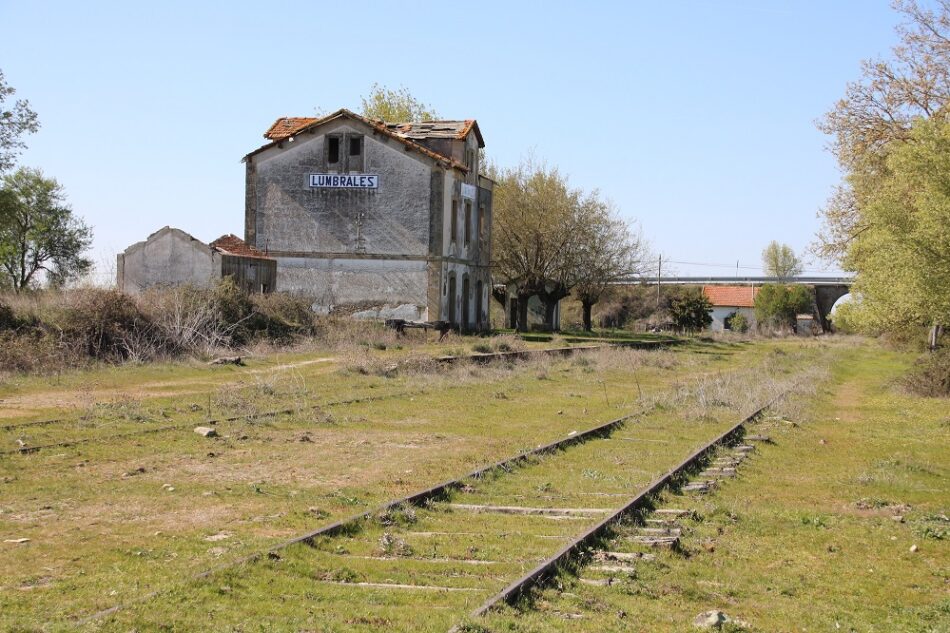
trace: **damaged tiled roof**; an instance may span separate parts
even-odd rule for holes
[[[435,152],[414,141],[407,135],[390,129],[384,121],[375,121],[354,113],[346,109],[341,109],[323,118],[289,117],[284,117],[277,120],[268,130],[265,135],[271,142],[246,155],[245,160],[252,156],[273,146],[279,145],[290,137],[329,121],[342,117],[347,117],[361,122],[369,126],[378,132],[401,142],[409,149],[420,153],[462,171],[467,172],[469,168],[452,158]],[[463,137],[471,128],[475,130],[480,146],[484,146],[477,124],[474,120],[459,122],[468,125],[455,133],[464,132]]]
[[[272,259],[265,254],[238,237],[232,234],[227,234],[211,242],[210,246],[214,249],[226,254],[230,255],[263,259]]]
[[[704,286],[703,291],[714,307],[754,307],[754,299],[760,288],[751,286]]]
[[[480,148],[485,146],[475,119],[468,120],[447,120],[403,123],[386,123],[386,127],[397,134],[414,140],[431,139],[463,139],[474,129]]]
[[[319,118],[313,117],[281,117],[264,133],[264,137],[273,141],[280,141],[292,136],[309,125],[319,120]]]

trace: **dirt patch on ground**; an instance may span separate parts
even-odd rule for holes
[[[67,409],[83,409],[93,406],[97,403],[130,399],[137,400],[157,397],[188,396],[199,394],[206,394],[209,388],[218,388],[231,384],[236,384],[249,375],[258,375],[290,370],[317,364],[333,362],[337,359],[330,357],[283,364],[269,367],[253,369],[232,374],[233,379],[222,381],[212,374],[208,375],[206,380],[192,378],[186,379],[170,378],[166,380],[147,382],[131,387],[127,386],[113,387],[95,384],[84,388],[79,387],[61,390],[38,391],[20,396],[10,396],[0,400],[0,419],[16,418],[42,414],[43,412]]]

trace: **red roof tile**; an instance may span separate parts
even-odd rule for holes
[[[754,299],[760,288],[751,286],[704,286],[703,291],[714,307],[753,307],[754,303]]]
[[[211,247],[223,253],[230,255],[263,259],[272,259],[264,253],[255,248],[233,234],[227,234],[217,239],[210,243]]]
[[[468,172],[468,167],[452,158],[433,151],[399,133],[390,130],[384,122],[372,120],[352,112],[344,108],[325,117],[320,118],[286,117],[278,119],[268,130],[264,136],[272,141],[246,155],[245,160],[252,156],[273,146],[278,145],[289,137],[326,122],[342,117],[347,117],[364,123],[383,135],[403,143],[407,148],[420,153],[464,172]],[[472,124],[477,128],[477,124],[473,119]]]
[[[319,120],[317,117],[281,117],[264,133],[264,137],[273,141],[282,141],[292,136],[309,125]]]

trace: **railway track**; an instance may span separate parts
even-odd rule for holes
[[[121,439],[183,429],[198,425],[214,425],[273,418],[331,407],[366,403],[426,394],[425,388],[375,396],[367,396],[329,401],[303,407],[292,407],[254,413],[216,418],[208,420],[196,420],[127,431],[104,436],[79,437],[57,442],[35,445],[22,445],[15,448],[0,450],[0,456],[35,453],[44,450],[69,447],[95,442],[101,443]],[[653,342],[616,343],[594,346],[582,346],[461,355],[433,357],[435,362],[449,364],[467,361],[483,364],[492,362],[522,360],[544,356],[568,356],[576,353],[614,347],[625,347],[641,349],[654,349],[668,346],[677,342],[672,339]],[[21,429],[62,424],[77,423],[82,421],[74,418],[58,418],[0,426],[0,431],[16,431]]]
[[[281,617],[280,623],[290,627],[321,621],[346,621],[353,630],[449,630],[467,613],[476,621],[503,604],[510,604],[555,577],[557,568],[584,560],[590,547],[631,515],[640,517],[655,496],[701,466],[720,447],[734,443],[776,398],[736,423],[719,426],[710,440],[708,424],[685,425],[672,431],[668,423],[651,422],[639,411],[516,455],[289,540],[277,546],[202,573],[169,598],[177,602],[197,592],[203,583],[244,586],[248,593],[280,591],[282,603],[297,600],[308,605],[307,615],[255,612],[255,618]],[[116,617],[118,627],[149,624],[148,615],[126,609],[140,601],[98,612],[86,620]],[[222,620],[208,623],[211,627],[235,624],[226,618],[239,617],[250,596],[214,596]],[[672,533],[668,526],[642,527],[645,544],[668,541]],[[353,614],[367,611],[369,603],[374,616],[368,619]],[[424,622],[420,621],[420,603],[428,609]],[[166,592],[156,592],[140,599],[150,600]],[[676,454],[687,456],[669,467]],[[713,468],[731,468],[719,462]]]
[[[556,576],[559,567],[564,566],[588,556],[588,550],[606,536],[622,521],[650,509],[653,499],[663,490],[692,471],[718,449],[741,437],[747,425],[757,419],[784,394],[782,394],[761,407],[706,444],[700,447],[678,464],[654,480],[621,507],[611,512],[599,522],[582,533],[536,567],[487,600],[472,613],[473,618],[480,618],[501,604],[514,604],[532,588],[543,585],[546,581]],[[683,490],[703,493],[711,489],[719,478],[735,476],[735,467],[753,450],[752,446],[744,445],[728,461],[718,462],[700,473],[706,478],[684,485]],[[675,546],[679,536],[678,528],[669,522],[658,520],[663,527],[641,527],[638,534],[633,535],[635,542],[650,546],[656,545]],[[603,559],[617,558],[613,552],[600,550],[599,555]],[[642,523],[645,519],[639,516],[636,523]]]

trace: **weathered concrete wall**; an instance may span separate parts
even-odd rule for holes
[[[353,305],[373,307],[385,318],[394,318],[386,313],[397,311],[404,315],[395,318],[428,319],[427,292],[428,278],[427,263],[424,258],[412,259],[390,259],[348,258],[332,259],[297,257],[282,257],[278,259],[278,284],[283,289],[291,288],[312,298],[317,309],[323,311],[334,311],[342,306]]]
[[[490,235],[490,192],[477,188],[467,219],[460,184],[480,185],[476,170],[468,174],[452,169],[355,120],[342,117],[248,157],[245,230],[246,241],[278,259],[278,290],[295,292],[313,297],[318,308],[328,310],[350,305],[377,306],[368,312],[405,314],[414,310],[418,318],[447,320],[451,305],[457,320],[471,327],[488,327],[490,241],[478,234],[480,209],[487,204],[486,218],[481,224]],[[356,173],[379,175],[378,189],[322,189],[309,187],[310,173]],[[346,154],[351,138],[362,138],[362,152],[357,163],[328,162],[329,138],[340,138],[340,152]],[[477,139],[471,134],[465,141],[452,141],[446,151],[462,163],[468,151],[477,166]],[[456,292],[450,298],[447,273],[456,274]],[[462,294],[465,278],[469,280],[467,298]],[[457,227],[452,240],[452,209]]]
[[[402,150],[394,140],[385,141],[371,134],[363,135],[364,173],[379,175],[379,189],[318,189],[309,187],[309,173],[330,173],[326,160],[326,134],[360,135],[363,130],[343,122],[336,122],[321,129],[319,135],[302,134],[282,149],[274,148],[252,158],[256,178],[254,205],[257,216],[245,224],[254,231],[252,244],[273,254],[313,253],[332,254],[357,253],[424,255],[428,252],[430,165],[416,155]]]
[[[153,234],[145,241],[134,244],[118,256],[118,288],[124,292],[135,293],[150,287],[189,284],[208,288],[220,275],[220,260],[207,245],[178,229],[166,227]]]

